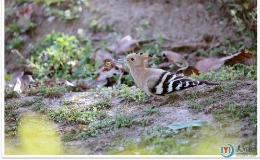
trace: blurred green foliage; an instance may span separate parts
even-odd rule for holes
[[[41,40],[39,44],[33,47],[32,51],[32,55],[28,63],[32,67],[34,76],[37,79],[41,79],[50,77],[53,78],[61,78],[70,79],[79,78],[94,77],[93,73],[95,70],[94,66],[96,62],[89,58],[90,55],[93,51],[92,45],[90,39],[80,39],[75,36],[70,36],[63,33],[52,31],[52,33],[45,36],[45,38]]]

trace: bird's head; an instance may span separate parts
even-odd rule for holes
[[[126,58],[127,63],[131,66],[142,66],[144,65],[144,61],[147,60],[149,60],[155,57],[155,56],[151,54],[141,53],[133,53],[129,54]]]

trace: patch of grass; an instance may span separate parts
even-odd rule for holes
[[[194,109],[198,111],[202,110],[201,109],[200,103],[199,105],[197,102],[196,103],[194,99],[192,99],[187,102],[189,106],[189,108]]]
[[[132,126],[135,122],[134,117],[133,115],[121,114],[117,114],[113,117],[115,117],[111,124],[112,124],[113,128],[116,129],[123,127],[128,127],[128,128]]]
[[[247,117],[251,120],[251,124],[253,125],[256,124],[257,120],[256,121],[257,110],[257,106],[249,103],[245,104],[247,105],[237,104],[233,102],[227,101],[226,101],[221,108],[216,108],[214,109],[213,114],[215,118],[216,119],[222,122],[232,119],[237,120]]]
[[[12,82],[13,81],[11,75],[4,73],[4,80],[7,82]]]
[[[125,99],[128,100],[132,101],[132,100],[138,103],[142,103],[144,102],[146,97],[146,93],[143,92],[140,88],[136,88],[134,89],[126,85],[122,84],[123,85],[119,85],[115,86],[115,89],[117,93],[116,94],[116,95]]]
[[[31,96],[42,96],[46,98],[58,98],[62,97],[65,92],[67,92],[67,88],[65,86],[61,85],[55,85],[51,87],[49,86],[41,86],[37,88],[30,88],[29,92],[28,90],[28,95]]]
[[[210,71],[206,73],[202,73],[199,75],[197,75],[193,73],[191,76],[192,78],[200,80],[206,80],[210,81],[223,82],[233,80],[239,80],[251,79],[255,80],[257,78],[256,71],[256,65],[250,66],[240,64],[236,64],[238,65],[230,66],[224,65],[219,68],[218,71],[210,70]]]
[[[72,100],[62,100],[61,104],[64,105],[70,105],[74,103],[74,101]]]
[[[98,119],[97,118],[97,117],[100,112],[97,108],[92,108],[94,109],[90,110],[84,107],[76,108],[71,108],[66,106],[62,106],[62,107],[56,110],[48,110],[47,113],[52,119],[58,122],[64,122],[62,121],[73,122],[77,122],[83,124],[88,124]]]
[[[250,88],[253,92],[257,92],[257,85],[255,84],[254,86],[253,84],[251,88]]]
[[[81,139],[82,140],[86,139],[90,137],[94,137],[98,135],[100,132],[100,130],[95,128],[90,128],[85,131],[73,130],[73,132],[69,132],[62,135],[62,140],[65,141],[69,141]]]
[[[17,131],[18,128],[18,124],[13,124],[11,125],[5,126],[5,135],[8,136],[16,136],[17,134],[18,129]]]
[[[161,112],[159,108],[155,106],[150,106],[145,108],[141,111],[144,112],[149,115],[154,115],[152,114],[161,115]]]
[[[183,93],[186,94],[184,96],[186,100],[195,99],[201,96],[202,92],[200,91],[197,91],[193,92],[187,92]]]
[[[139,124],[142,126],[147,126],[151,124],[154,120],[153,118],[144,118],[135,122]]]
[[[127,86],[131,86],[135,85],[134,79],[133,79],[132,75],[128,74],[124,75],[122,77],[122,84],[129,85]]]
[[[33,104],[38,102],[42,99],[38,97],[34,97],[33,100],[21,100],[23,101],[15,100],[11,100],[6,102],[5,105],[5,109],[16,109],[20,107],[24,107],[33,105]]]
[[[62,135],[62,141],[71,141],[76,139],[75,134],[68,132],[70,133],[66,133]]]
[[[78,78],[93,78],[96,76],[92,73],[98,68],[95,68],[95,61],[90,58],[90,54],[96,50],[92,46],[92,40],[85,38],[78,38],[75,36],[70,36],[63,33],[52,31],[51,33],[46,35],[40,42],[40,43],[32,48],[33,55],[27,62],[32,69],[34,74],[35,79],[41,79],[49,77],[58,78],[64,78],[68,80]],[[42,58],[46,58],[46,60],[42,61]]]
[[[233,93],[233,89],[236,87],[235,84],[234,84],[231,82],[226,82],[226,83],[219,85],[215,87],[215,90],[218,91],[222,92],[228,95],[231,95]]]
[[[4,108],[5,107],[4,111],[5,125],[5,132],[6,136],[16,136],[17,132],[17,127],[19,123],[20,119],[20,113],[16,110],[20,107],[26,107],[36,104],[38,100],[38,98],[34,98],[33,100],[24,100],[19,102],[18,100],[13,100],[5,102]]]
[[[79,15],[82,9],[82,6],[83,4],[88,5],[88,1],[86,0],[81,0],[73,1],[71,0],[65,3],[63,3],[65,1],[59,0],[51,1],[41,0],[37,0],[33,2],[36,4],[39,3],[43,3],[45,10],[49,15],[52,15],[60,19],[61,20],[66,21],[74,19],[79,18],[80,15]],[[65,9],[59,9],[56,7],[54,7],[56,3],[62,3],[62,5],[63,5]]]
[[[109,131],[113,129],[116,130],[123,127],[130,127],[133,125],[138,124],[142,124],[142,122],[136,122],[138,121],[134,120],[134,116],[130,115],[122,114],[116,114],[115,116],[111,117],[100,118],[99,116],[94,117],[97,119],[89,122],[88,125],[87,129],[84,130],[76,129],[66,133],[62,136],[64,141],[68,141],[80,139],[86,139],[90,137],[94,137],[99,135],[98,134],[102,131],[106,131],[105,132]],[[80,121],[76,121],[81,124],[87,124]],[[147,125],[145,124],[149,122],[143,122],[143,125]]]
[[[19,25],[17,21],[18,21],[17,18],[13,19],[12,23],[6,25],[5,30],[6,33],[10,33],[11,36],[12,37],[7,40],[7,45],[5,46],[5,50],[7,51],[11,51],[12,49],[16,49],[20,48],[20,46],[24,43],[24,39],[20,36],[23,32],[24,33],[30,29],[36,28],[37,24],[32,22],[28,19],[25,17],[23,20],[25,25],[23,26]]]
[[[38,110],[43,111],[44,111],[44,103],[41,101],[37,101],[37,102],[33,104],[33,108],[32,109],[36,111]]]
[[[118,144],[123,144],[123,150],[119,150],[114,148],[110,149],[108,153],[112,155],[118,154],[119,155],[172,155],[187,154],[191,154],[193,149],[195,148],[197,143],[185,135],[181,134],[177,135],[172,131],[161,126],[158,125],[150,129],[147,129],[142,135],[140,140],[138,141],[131,139],[124,139],[118,142],[115,143]],[[188,131],[184,131],[182,132],[186,132]]]
[[[212,104],[216,102],[217,100],[211,97],[210,97],[206,99],[206,103],[208,104]]]
[[[17,92],[12,90],[6,89],[5,92],[4,96],[5,100],[15,98],[19,98],[20,96]]]
[[[114,32],[115,30],[113,26],[115,25],[113,24],[117,22],[115,20],[114,23],[110,25],[102,25],[101,23],[97,22],[98,21],[94,18],[91,18],[90,21],[89,28],[95,32],[101,32],[99,31],[110,32]]]
[[[8,124],[17,123],[15,122],[19,121],[19,113],[15,110],[16,109],[12,107],[6,108],[5,106],[5,111],[4,115],[5,119],[5,126],[8,127]]]
[[[237,70],[238,74],[239,73],[245,77],[245,79],[252,80],[256,80],[257,78],[257,65],[255,64],[251,66],[242,64],[236,64],[235,66],[234,64],[234,69]]]
[[[111,108],[111,106],[108,99],[101,99],[100,101],[95,103],[90,106],[90,108],[95,108],[96,107],[98,109],[106,109]]]

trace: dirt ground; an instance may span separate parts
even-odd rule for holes
[[[112,132],[102,133],[97,137],[92,137],[86,140],[73,141],[65,143],[65,148],[68,147],[69,154],[96,154],[100,155],[107,154],[105,148],[107,147],[118,148],[118,150],[124,150],[123,143],[112,144],[111,140],[118,139],[120,140],[133,139],[137,142],[140,141],[140,136],[143,135],[145,130],[150,129],[157,125],[166,126],[174,122],[183,123],[196,119],[198,119],[207,122],[210,126],[210,136],[208,140],[205,139],[205,142],[209,142],[209,146],[218,151],[218,147],[228,142],[234,144],[235,146],[246,141],[251,138],[253,139],[257,137],[255,126],[249,125],[248,119],[244,119],[239,121],[234,122],[230,121],[225,123],[225,126],[215,120],[211,112],[207,112],[207,108],[213,108],[217,106],[221,106],[227,99],[239,104],[251,103],[256,104],[256,94],[252,91],[251,87],[256,85],[256,81],[249,81],[250,85],[248,85],[241,81],[237,81],[235,85],[237,89],[232,90],[232,95],[227,98],[226,93],[218,94],[219,98],[220,98],[218,102],[205,107],[202,112],[198,112],[191,109],[185,100],[177,100],[173,103],[170,103],[159,107],[161,115],[146,115],[142,110],[152,105],[150,101],[144,104],[137,104],[132,102],[128,102],[123,105],[117,105],[112,107],[109,111],[113,114],[119,111],[129,114],[133,114],[136,119],[146,118],[150,120],[149,125],[145,127],[141,126],[135,126],[128,128],[120,128],[117,133],[113,131]],[[198,102],[202,101],[214,95],[214,87],[209,87],[204,86],[197,88],[205,95],[195,100]],[[244,94],[243,98],[236,97],[241,93]],[[182,97],[185,92],[179,93]],[[76,150],[70,149],[72,148],[79,148]],[[186,92],[194,92],[189,90]],[[76,151],[71,153],[70,151]]]
[[[114,44],[118,40],[127,35],[141,39],[143,35],[148,38],[152,38],[157,35],[159,28],[164,39],[163,48],[168,49],[181,47],[187,50],[179,50],[191,64],[202,57],[194,57],[193,50],[201,48],[208,49],[212,46],[216,46],[225,39],[234,39],[233,26],[228,15],[220,9],[216,9],[206,10],[205,7],[211,2],[199,0],[179,1],[157,0],[146,0],[142,1],[136,0],[121,1],[111,0],[107,0],[105,4],[103,0],[89,0],[89,6],[102,10],[106,14],[101,14],[97,12],[90,12],[89,8],[83,7],[82,11],[79,18],[71,21],[65,22],[55,19],[50,21],[50,17],[46,15],[41,4],[33,5],[33,9],[35,13],[33,19],[39,25],[24,36],[27,36],[25,45],[21,48],[20,53],[26,58],[30,58],[30,51],[27,44],[35,45],[47,34],[53,30],[71,35],[77,34],[77,30],[81,28],[87,31],[87,35],[93,39],[101,39],[104,37],[108,37],[105,41],[110,44]],[[195,90],[200,90],[203,94],[195,101],[201,103],[210,97],[218,96],[218,101],[210,105],[204,105],[201,112],[190,108],[187,101],[182,99],[177,99],[173,102],[159,107],[161,114],[159,115],[154,114],[150,115],[146,114],[141,110],[161,101],[150,101],[148,97],[146,102],[140,104],[113,97],[110,103],[114,104],[107,112],[112,115],[118,112],[134,115],[136,120],[145,118],[149,119],[149,125],[145,126],[135,125],[129,128],[119,128],[116,132],[112,130],[107,132],[102,132],[96,137],[90,137],[85,140],[80,140],[64,142],[65,154],[82,155],[101,155],[108,154],[106,148],[116,148],[119,150],[125,150],[120,140],[131,138],[138,142],[140,141],[140,136],[143,135],[145,130],[150,129],[157,125],[166,126],[174,122],[182,123],[196,119],[204,121],[208,123],[210,127],[210,135],[218,140],[214,141],[209,145],[219,151],[218,147],[231,142],[238,144],[243,142],[251,138],[253,139],[257,137],[256,130],[253,125],[249,125],[249,119],[243,119],[235,122],[229,122],[224,126],[215,120],[210,109],[223,105],[224,102],[228,100],[238,104],[256,104],[256,91],[252,89],[258,83],[255,81],[248,81],[238,80],[232,83],[234,87],[230,93],[214,92],[215,87],[200,86]],[[86,93],[91,95],[96,93],[82,92],[69,92],[60,98],[56,99],[43,98],[44,106],[51,109],[58,109],[61,105],[61,100],[69,100],[75,97],[84,97],[79,99],[76,105],[87,106],[94,102],[101,100],[92,96],[85,97]],[[90,19],[94,17],[100,23],[104,25],[114,25],[114,31],[109,36],[104,32],[94,33],[89,28]],[[14,60],[18,58],[17,55],[5,53],[5,72],[12,73],[21,69]],[[73,127],[74,124],[55,123],[57,130],[61,131]],[[18,112],[23,113],[32,108],[30,107],[21,107]],[[32,99],[34,97],[23,97],[18,100]],[[181,97],[185,95],[185,91],[177,94]],[[143,27],[148,22],[151,27]],[[116,144],[112,143],[113,140],[118,140]],[[186,92],[194,92],[194,90],[190,90]],[[228,133],[233,136],[227,136]]]
[[[174,123],[184,123],[195,119],[203,121],[207,123],[208,127],[205,128],[210,130],[207,139],[202,139],[203,142],[215,152],[212,153],[218,153],[219,147],[227,143],[231,143],[235,146],[242,143],[247,143],[249,139],[254,140],[250,143],[256,143],[257,133],[256,128],[250,122],[249,118],[244,118],[237,120],[230,118],[224,123],[219,121],[214,118],[213,113],[214,108],[223,108],[224,102],[228,101],[245,106],[248,104],[256,104],[256,93],[254,89],[256,85],[256,81],[242,81],[238,80],[232,83],[233,89],[227,92],[220,92],[216,91],[216,86],[200,86],[196,87],[196,90],[189,89],[175,94],[180,96],[169,103],[159,107],[160,113],[147,114],[143,110],[155,104],[158,104],[163,100],[151,101],[151,97],[147,97],[145,102],[140,104],[126,100],[123,100],[117,97],[113,97],[110,101],[111,107],[105,110],[106,114],[112,116],[118,113],[123,113],[129,115],[133,115],[135,120],[148,119],[148,124],[144,126],[140,125],[133,125],[130,127],[122,127],[115,130],[103,131],[96,136],[88,138],[84,140],[75,140],[63,142],[64,154],[73,155],[106,155],[112,148],[120,151],[124,151],[124,140],[133,139],[135,143],[141,142],[141,136],[145,134],[147,130],[151,129],[158,125],[167,128],[168,125]],[[78,93],[70,92],[57,99],[44,98],[42,101],[44,102],[44,107],[51,109],[54,111],[63,107],[62,103],[63,99],[67,101],[75,99],[80,99],[75,103],[69,106],[72,107],[88,107],[93,103],[100,101],[100,98],[97,97],[98,93],[96,92],[82,92]],[[188,105],[188,101],[181,98],[188,94],[198,92],[198,91],[202,94],[196,99],[196,103],[200,104],[202,108],[199,110],[193,109]],[[61,135],[67,130],[78,127],[78,124],[73,122],[54,122],[55,126]],[[17,110],[19,114],[25,113],[32,109],[32,106],[19,107]],[[33,96],[11,99],[20,102],[27,100],[31,100],[35,97]],[[217,102],[210,104],[205,104],[208,98],[217,98]],[[12,145],[19,146],[19,142],[14,137]],[[201,130],[192,134],[193,136],[202,136]],[[197,139],[201,141],[201,139],[197,137]]]

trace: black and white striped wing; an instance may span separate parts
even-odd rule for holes
[[[149,90],[154,94],[163,96],[163,95],[172,93],[173,92],[196,86],[200,85],[205,84],[205,81],[196,81],[183,76],[178,76],[169,72],[163,72],[154,87]]]

